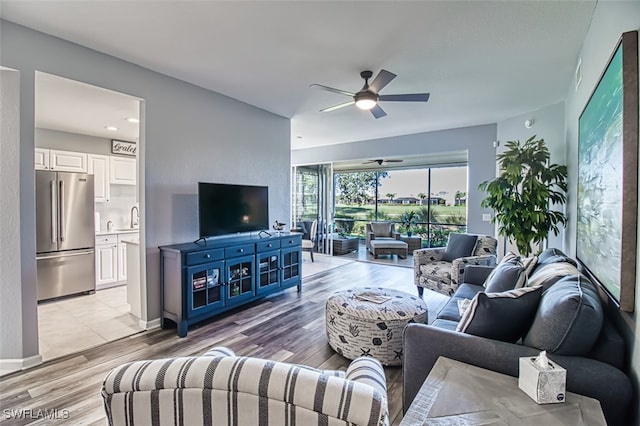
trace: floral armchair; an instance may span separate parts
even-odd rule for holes
[[[463,280],[464,269],[466,265],[481,265],[490,266],[496,264],[497,241],[494,237],[486,235],[460,234],[450,234],[447,247],[421,249],[414,251],[413,257],[414,261],[414,282],[418,289],[418,293],[422,298],[424,287],[448,296],[453,294]],[[455,255],[466,251],[461,249],[460,243],[463,239],[469,250],[463,255]],[[475,237],[475,243],[470,242]]]

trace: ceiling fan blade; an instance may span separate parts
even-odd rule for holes
[[[347,102],[336,105],[322,109],[321,108],[320,112],[328,112],[332,111],[351,105],[355,103],[356,102],[352,100]]]
[[[381,118],[387,115],[385,111],[378,105],[377,104],[372,108],[370,110],[371,112],[374,116],[377,119]]]
[[[382,69],[378,74],[373,81],[369,86],[368,90],[369,90],[376,94],[396,77],[396,75],[386,70]]]
[[[403,94],[381,95],[379,96],[379,100],[382,101],[410,102],[427,102],[430,96],[430,93],[418,93],[414,94]]]
[[[356,95],[353,93],[339,89],[333,88],[331,87],[318,84],[311,84],[310,87],[314,87],[313,86],[321,88],[328,91],[352,97]]]
[[[387,159],[389,160],[384,160],[384,162],[389,163],[399,163],[404,161],[401,159]]]

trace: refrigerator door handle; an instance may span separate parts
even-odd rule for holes
[[[65,217],[65,211],[64,188],[64,181],[60,179],[59,186],[60,186],[59,191],[59,197],[60,203],[59,201],[60,219],[60,241],[65,241],[65,231],[64,226],[66,218]]]
[[[56,207],[55,186],[55,181],[51,180],[50,183],[50,187],[51,209],[51,216],[50,214],[51,222],[51,242],[56,243],[57,241],[56,228],[57,230],[56,211],[55,205]]]
[[[54,254],[41,256],[37,256],[36,259],[37,260],[53,259],[58,258],[69,257],[82,256],[92,254],[95,252],[91,251],[83,251],[81,252],[77,252],[65,254],[58,254],[60,253]]]

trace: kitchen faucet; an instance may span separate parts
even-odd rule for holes
[[[130,228],[132,229],[140,223],[138,223],[139,219],[139,211],[137,206],[133,206],[131,209],[131,217]],[[134,209],[136,213],[134,217]]]

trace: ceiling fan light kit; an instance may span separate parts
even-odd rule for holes
[[[386,70],[382,69],[378,74],[370,85],[368,81],[374,74],[370,71],[362,71],[360,74],[365,81],[363,88],[356,93],[346,91],[319,84],[311,84],[311,86],[316,86],[328,91],[335,93],[352,97],[352,101],[343,103],[322,109],[321,112],[330,112],[354,104],[360,109],[365,110],[370,110],[373,116],[377,119],[387,115],[377,102],[382,101],[409,102],[427,102],[430,95],[429,93],[402,94],[384,95],[379,96],[378,92],[391,82],[397,76]]]

